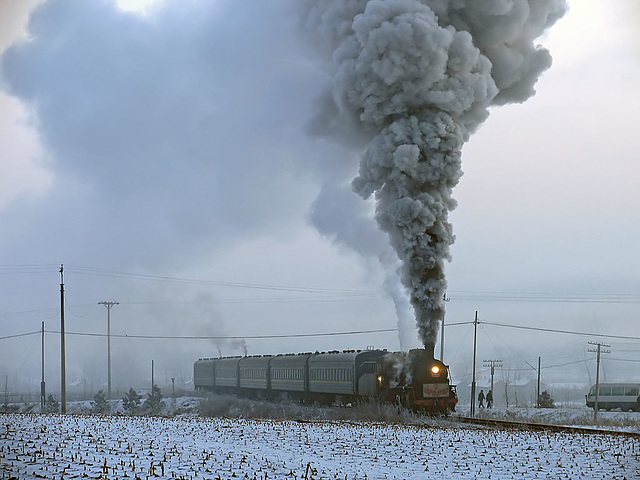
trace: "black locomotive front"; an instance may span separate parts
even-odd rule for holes
[[[388,400],[412,409],[433,413],[447,414],[454,411],[458,400],[455,387],[450,384],[448,366],[433,357],[433,346],[428,346],[424,349],[414,349],[407,352],[398,352],[389,354],[384,360],[381,374],[379,378],[384,395]]]

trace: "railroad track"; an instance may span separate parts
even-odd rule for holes
[[[462,423],[469,424],[493,427],[504,429],[533,430],[546,431],[587,434],[598,434],[619,435],[640,438],[640,432],[636,432],[619,430],[608,430],[604,428],[547,424],[522,421],[503,420],[484,418],[462,417],[452,417],[451,419]]]

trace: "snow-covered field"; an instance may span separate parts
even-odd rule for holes
[[[192,415],[168,417],[70,415],[46,414],[0,414],[0,478],[25,480],[46,478],[59,480],[75,478],[132,479],[166,478],[197,479],[455,479],[552,479],[569,478],[600,479],[631,479],[640,477],[640,441],[638,437],[604,434],[577,434],[446,426],[443,421],[424,425],[402,425],[374,422],[263,420],[236,418],[204,418]]]

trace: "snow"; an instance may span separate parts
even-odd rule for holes
[[[0,478],[38,479],[102,478],[106,479],[137,478],[227,479],[238,478],[261,479],[395,479],[418,478],[449,479],[547,479],[551,478],[630,479],[640,477],[640,436],[612,434],[580,434],[517,430],[505,430],[449,423],[442,420],[425,421],[418,425],[357,421],[263,420],[240,418],[206,418],[198,416],[187,407],[198,403],[193,399],[164,402],[185,413],[173,417],[36,414],[0,414]]]

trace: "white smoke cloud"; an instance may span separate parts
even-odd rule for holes
[[[344,245],[359,253],[365,259],[374,262],[384,269],[383,291],[393,302],[396,313],[400,348],[406,350],[416,346],[417,337],[411,313],[411,307],[400,283],[397,271],[400,267],[398,260],[382,232],[371,218],[370,204],[362,201],[355,195],[349,185],[335,186],[327,179],[313,204],[310,216],[311,223],[323,234],[339,245]],[[376,265],[368,265],[369,270],[375,269]]]
[[[327,69],[331,76],[330,95],[325,94],[323,107],[314,121],[314,132],[329,135],[335,132],[342,143],[349,145],[344,136],[353,132],[355,147],[365,138],[368,144],[360,162],[359,174],[352,183],[354,191],[366,199],[376,193],[376,218],[381,229],[386,232],[402,264],[400,276],[413,306],[420,337],[425,345],[435,345],[439,325],[444,315],[443,297],[447,286],[443,262],[449,259],[449,248],[455,239],[447,216],[456,205],[451,193],[461,176],[461,153],[463,144],[488,116],[489,105],[523,101],[534,93],[533,87],[540,73],[551,65],[549,52],[532,42],[561,16],[565,8],[564,1],[459,1],[377,0],[350,2],[324,0],[308,6],[306,26],[311,28],[322,58],[329,59]]]

